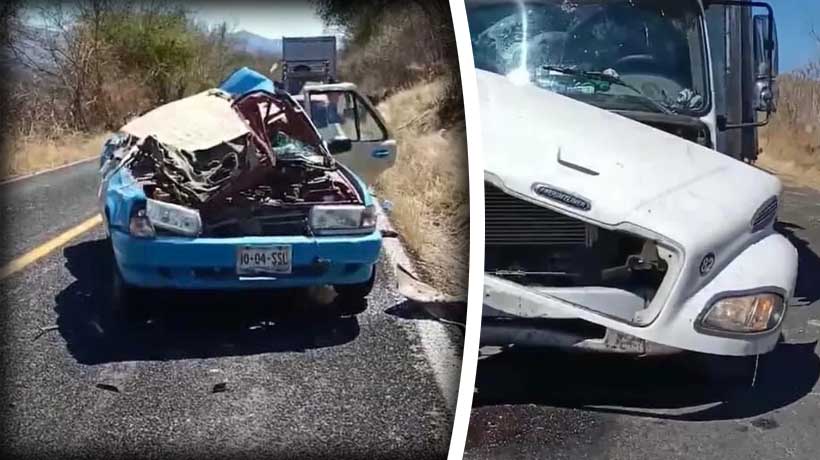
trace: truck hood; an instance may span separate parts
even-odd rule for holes
[[[706,250],[708,246],[721,244],[749,232],[750,222],[756,210],[768,199],[780,193],[781,183],[772,175],[697,144],[610,112],[531,85],[516,85],[502,76],[477,69],[477,75],[486,178],[498,186],[556,210],[602,226],[612,227],[627,223],[650,230],[690,249]],[[540,184],[586,200],[590,206],[586,211],[534,193],[533,184]]]

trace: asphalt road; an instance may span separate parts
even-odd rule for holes
[[[457,380],[440,375],[442,368],[457,376],[463,335],[459,329],[430,320],[395,293],[393,268],[382,260],[378,268],[378,280],[364,313],[354,317],[338,317],[318,292],[293,291],[240,294],[156,296],[151,307],[125,322],[107,319],[105,288],[110,279],[102,228],[98,227],[8,278],[0,281],[2,374],[0,382],[0,445],[5,458],[199,458],[203,457],[346,458],[445,458],[448,447]],[[0,258],[3,264],[95,214],[94,165],[87,164],[0,186],[5,236]]]
[[[737,370],[746,368],[752,376],[755,360],[723,358],[691,360],[692,355],[647,359],[617,358],[543,351],[495,351],[479,360],[475,393],[465,458],[474,459],[740,459],[820,459],[820,346],[820,193],[811,189],[791,188],[785,193],[779,228],[798,249],[800,270],[793,307],[787,313],[783,342],[773,352],[760,358],[754,388],[750,378],[737,379]]]

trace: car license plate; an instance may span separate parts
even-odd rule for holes
[[[291,273],[292,267],[292,249],[290,245],[278,245],[276,246],[251,246],[238,248],[236,266],[238,275],[246,275],[270,273],[279,274],[287,274]]]

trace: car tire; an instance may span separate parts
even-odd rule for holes
[[[375,284],[376,274],[375,266],[369,279],[362,283],[338,285],[333,286],[337,293],[336,303],[339,312],[343,315],[355,315],[364,312],[367,306],[365,298],[371,291]]]
[[[108,310],[110,314],[111,325],[115,326],[128,321],[133,317],[134,313],[141,309],[143,301],[145,297],[142,289],[129,285],[124,279],[118,267],[112,251],[111,260],[111,277],[108,300]]]

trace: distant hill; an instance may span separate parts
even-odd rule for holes
[[[241,30],[230,35],[236,42],[236,49],[243,50],[253,54],[258,54],[273,55],[279,57],[282,55],[282,39],[273,39],[264,37],[245,30]]]

